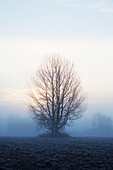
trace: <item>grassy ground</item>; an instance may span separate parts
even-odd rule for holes
[[[9,138],[0,138],[0,169],[31,169],[29,170],[36,169],[59,169],[74,169],[72,170],[81,169],[108,169],[112,170],[113,168],[113,138],[55,138],[41,138],[35,137],[23,138],[11,138],[7,137]]]

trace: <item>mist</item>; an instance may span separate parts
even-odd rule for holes
[[[113,1],[111,0],[53,0],[0,0],[0,169],[92,169],[113,169]],[[53,57],[52,61],[49,57]],[[45,59],[49,59],[50,63]],[[56,55],[56,60],[53,60]]]
[[[1,104],[0,108],[1,112],[0,117],[0,134],[1,138],[3,136],[7,137],[8,136],[18,137],[25,136],[38,136],[38,135],[43,133],[46,132],[46,129],[38,127],[37,126],[37,125],[32,118],[29,112],[28,111],[26,106],[23,107],[11,105],[5,105]],[[71,124],[65,127],[65,132],[67,132],[70,136],[75,137],[113,137],[113,118],[111,114],[107,114],[103,112],[91,112],[89,108],[89,111],[86,111],[81,118],[75,121]]]

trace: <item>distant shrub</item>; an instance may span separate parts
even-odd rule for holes
[[[46,138],[67,138],[72,137],[68,135],[68,134],[64,132],[60,132],[54,136],[50,133],[48,133],[40,134],[39,137]]]

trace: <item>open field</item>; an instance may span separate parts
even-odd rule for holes
[[[27,137],[23,138],[9,137],[3,137],[5,138],[0,138],[0,169],[33,169],[70,169],[68,170],[73,169],[73,170],[80,169],[108,169],[112,170],[113,168],[113,138],[66,138],[64,139],[60,138],[54,139],[56,138],[49,138]]]

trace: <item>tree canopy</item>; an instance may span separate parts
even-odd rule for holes
[[[81,84],[80,78],[78,76],[73,63],[72,63],[68,60],[57,55],[58,56],[52,56],[46,59],[38,69],[37,69],[35,77],[34,77],[32,82],[34,87],[30,90],[29,95],[30,102],[28,106],[34,120],[36,121],[37,125],[39,125],[43,126],[50,131],[53,136],[57,135],[59,131],[60,131],[68,124],[72,121],[77,119],[81,117],[82,113],[85,111],[86,107],[85,100],[85,96],[82,89]]]

